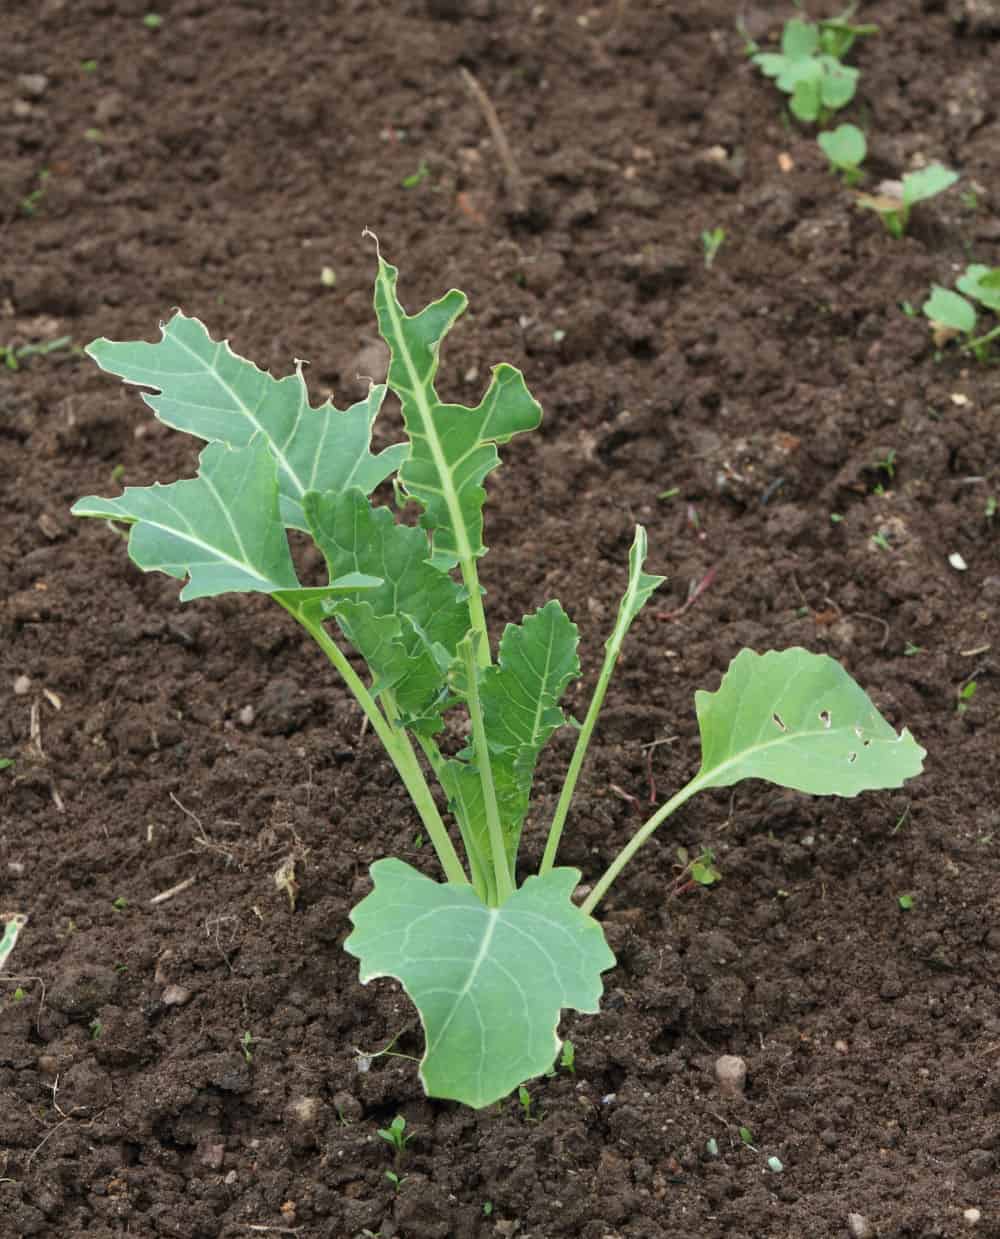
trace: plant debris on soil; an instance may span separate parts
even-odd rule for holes
[[[0,979],[0,1235],[474,1239],[781,1239],[1000,1236],[1000,680],[1000,370],[934,341],[918,307],[969,262],[1000,266],[1000,17],[986,0],[888,0],[858,13],[880,29],[850,52],[862,76],[847,118],[866,129],[870,183],[934,161],[961,172],[956,188],[916,208],[900,241],[831,174],[813,128],[789,119],[785,98],[748,61],[731,3],[311,0],[165,1],[154,13],[132,0],[44,0],[4,14],[0,207],[0,759],[0,915],[27,915]],[[400,298],[412,310],[457,285],[471,302],[442,355],[441,392],[474,404],[497,361],[518,365],[546,413],[541,433],[509,447],[491,479],[484,581],[498,626],[557,596],[582,629],[585,676],[567,706],[582,713],[620,597],[634,523],[648,526],[651,570],[670,579],[629,636],[559,857],[592,883],[636,826],[697,767],[694,689],[713,689],[737,649],[801,646],[839,658],[896,728],[906,725],[929,753],[925,775],[898,792],[816,800],[754,781],[686,805],[631,865],[598,912],[619,965],[606,975],[601,1015],[564,1019],[574,1063],[482,1112],[423,1098],[416,1074],[422,1030],[403,992],[387,979],[362,988],[342,946],[371,861],[392,853],[439,877],[403,789],[349,696],[291,621],[261,597],[177,603],[178,582],[135,569],[116,530],[68,516],[79,495],[193,474],[198,445],[156,423],[136,392],[103,375],[80,351],[92,338],[151,339],[176,305],[278,375],[304,357],[313,398],[357,399],[386,366],[371,312],[374,257],[365,226],[401,268]],[[536,867],[573,736],[561,734],[545,753],[523,850]],[[773,47],[793,6],[768,1],[742,11],[749,37]],[[677,852],[711,855],[718,881],[690,882]],[[403,1115],[405,1148],[378,1136]],[[726,233],[709,265],[700,236]]]

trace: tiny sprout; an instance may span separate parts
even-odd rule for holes
[[[88,74],[96,72],[98,65],[97,59],[85,59],[80,62],[81,71]]]
[[[254,1044],[254,1040],[250,1031],[245,1029],[239,1042],[241,1050],[247,1063],[252,1063],[254,1057],[252,1048]]]
[[[743,1144],[752,1149],[754,1149],[752,1132],[747,1126],[741,1126],[738,1133]]]
[[[830,519],[831,523],[836,524],[842,523],[845,519],[843,515],[839,513],[830,513]]]
[[[996,516],[998,508],[998,501],[996,496],[988,496],[984,509],[984,515],[986,519],[992,521]]]
[[[961,715],[965,713],[969,704],[976,693],[977,689],[977,682],[974,680],[970,680],[961,687],[957,693],[956,712]]]
[[[484,1216],[488,1217],[492,1215],[494,1206],[492,1201],[488,1200],[483,1203],[483,1212]]]
[[[128,905],[127,899],[122,896],[118,896],[112,902],[112,906],[115,910],[124,911]]]
[[[150,12],[145,15],[142,20],[144,25],[151,30],[158,30],[163,24],[164,19],[161,15],[154,12]]]
[[[710,230],[706,230],[701,233],[701,239],[704,255],[704,262],[706,269],[711,269],[715,259],[726,237],[726,230],[720,226]]]
[[[573,1042],[567,1038],[564,1042],[560,1062],[560,1067],[575,1075],[575,1047]]]
[[[1000,325],[973,339],[977,321],[977,311],[973,301],[1000,318],[1000,268],[989,268],[981,264],[970,264],[956,282],[957,292],[936,285],[932,286],[931,295],[922,307],[924,315],[929,319],[935,344],[939,349],[950,340],[960,337],[962,350],[971,353],[981,362],[986,360],[990,343],[1000,335]]]
[[[385,1170],[385,1178],[392,1183],[394,1187],[397,1191],[407,1176],[401,1177],[391,1170]]]
[[[19,1003],[23,1001],[27,995],[25,990],[22,987],[18,986],[14,991],[12,998],[15,1003]]]
[[[405,1134],[406,1119],[398,1113],[387,1128],[377,1130],[378,1136],[391,1145],[395,1151],[397,1162],[402,1155],[408,1142],[413,1136]]]
[[[909,641],[906,641],[903,653],[907,657],[912,657],[921,653],[924,652],[923,647]]]
[[[871,536],[870,540],[873,546],[883,551],[890,552],[892,547],[883,531],[880,530]]]
[[[913,908],[914,904],[914,897],[910,894],[903,894],[898,897],[898,904],[901,910],[909,910]]]
[[[529,1122],[536,1121],[532,1113],[533,1105],[533,1100],[527,1088],[523,1084],[518,1087],[518,1102],[521,1107],[525,1121]]]
[[[103,1031],[103,1027],[101,1021],[95,1017],[88,1026],[89,1033],[92,1040],[99,1040]]]
[[[417,186],[430,176],[430,170],[425,160],[421,159],[415,172],[403,178],[400,183],[403,189],[410,189]]]
[[[320,282],[323,287],[331,288],[335,286],[337,277],[334,269],[328,265],[321,268],[320,278]]]
[[[845,185],[854,185],[861,179],[862,173],[859,166],[863,161],[867,153],[866,139],[862,131],[852,124],[841,124],[837,129],[819,134],[817,140],[818,144],[829,161],[832,169],[841,172]]]

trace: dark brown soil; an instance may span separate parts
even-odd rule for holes
[[[0,346],[71,337],[72,345],[0,372],[0,756],[16,759],[0,776],[0,909],[30,915],[0,988],[0,1233],[5,1236],[251,1236],[781,1239],[1000,1236],[1000,726],[998,716],[1000,541],[987,499],[1000,495],[999,371],[935,349],[925,323],[902,312],[970,261],[1000,263],[1000,20],[987,0],[888,0],[861,14],[881,29],[851,54],[863,77],[850,117],[868,128],[873,181],[934,158],[962,171],[961,186],[915,212],[909,237],[895,242],[829,175],[810,131],[789,122],[779,92],[748,65],[725,0],[535,3],[524,0],[162,0],[160,29],[145,26],[143,0],[45,0],[8,7],[0,49]],[[600,1016],[567,1018],[577,1069],[531,1083],[531,1120],[514,1099],[482,1113],[424,1099],[410,1057],[359,1058],[384,1046],[419,1054],[416,1016],[392,982],[362,988],[342,945],[371,860],[393,853],[438,874],[391,768],[321,657],[266,599],[231,598],[179,606],[176,581],[137,572],[113,531],[67,515],[75,497],[192,473],[197,444],[156,424],[135,393],[102,375],[77,348],[97,336],[149,339],[176,304],[275,373],[307,357],[312,391],[350,401],[378,364],[365,225],[377,232],[411,310],[457,284],[473,306],[445,349],[442,390],[473,403],[495,361],[517,364],[547,411],[543,431],[509,446],[491,489],[484,573],[496,627],[555,595],[583,627],[589,676],[569,704],[582,710],[622,586],[633,523],[649,526],[650,564],[670,580],[632,632],[560,857],[594,879],[646,813],[698,765],[693,690],[713,687],[736,650],[802,645],[840,657],[895,726],[907,725],[930,752],[926,775],[899,793],[816,800],[755,783],[694,800],[636,861],[600,910],[617,956]],[[544,761],[526,859],[536,860],[571,740],[558,737]],[[473,71],[494,101],[521,172],[511,185],[459,67]],[[676,847],[714,849],[723,878],[715,888],[674,892]],[[722,1053],[747,1060],[746,1095],[721,1097],[713,1069]],[[414,1136],[399,1166],[375,1131],[399,1112]],[[764,39],[793,11],[776,3],[746,9],[750,32]],[[290,855],[301,888],[294,912],[272,875]],[[698,235],[719,225],[727,240],[707,270]],[[712,570],[715,577],[679,619],[667,617]]]

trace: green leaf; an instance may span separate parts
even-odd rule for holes
[[[819,117],[822,107],[822,91],[823,79],[820,71],[819,76],[800,77],[795,81],[789,106],[790,110],[797,119],[806,123],[815,122]]]
[[[908,211],[915,203],[935,196],[946,190],[959,179],[959,174],[938,164],[933,164],[921,170],[905,174],[902,179],[904,211]]]
[[[399,467],[408,450],[405,444],[395,445],[374,456],[370,452],[371,428],[386,393],[385,385],[372,386],[367,397],[342,413],[328,401],[317,408],[311,407],[300,363],[295,374],[279,380],[232,352],[227,341],[215,342],[199,320],[177,312],[161,329],[162,339],[155,343],[96,340],[84,350],[104,369],[129,383],[151,388],[159,394],[142,393],[145,401],[164,424],[209,441],[244,448],[256,434],[266,439],[278,463],[282,518],[287,526],[307,530],[300,505],[306,490],[341,491],[356,485],[367,494]]]
[[[854,96],[859,75],[858,69],[843,65],[834,58],[825,56],[819,59],[824,70],[821,84],[821,99],[823,107],[832,110],[839,110],[848,104]]]
[[[129,555],[143,571],[158,570],[179,579],[190,578],[180,595],[182,601],[229,592],[258,592],[281,596],[286,602],[299,604],[331,595],[343,589],[354,591],[372,584],[372,579],[358,572],[318,589],[302,589],[296,576],[279,510],[275,460],[262,439],[256,438],[246,447],[232,450],[221,443],[210,443],[200,455],[198,477],[163,485],[125,489],[118,499],[90,496],[80,500],[72,507],[72,514],[130,523]]]
[[[644,573],[643,567],[647,552],[647,535],[644,527],[637,524],[629,554],[629,577],[626,590],[621,600],[615,626],[605,645],[606,652],[617,656],[629,628],[652,594],[667,578],[663,576]]]
[[[925,752],[906,729],[899,735],[880,715],[866,694],[835,659],[797,648],[760,654],[744,649],[733,659],[717,693],[696,692],[696,707],[702,742],[702,764],[696,780],[701,786],[724,787],[746,778],[759,778],[809,794],[852,797],[865,790],[898,787],[921,772]]]
[[[818,134],[817,142],[829,160],[835,167],[848,171],[855,170],[863,161],[867,152],[866,139],[861,130],[852,124],[841,124],[834,130]]]
[[[424,508],[421,525],[433,533],[432,563],[444,571],[459,563],[467,565],[486,552],[482,539],[483,478],[500,464],[496,445],[541,424],[541,408],[528,392],[521,373],[505,363],[494,368],[492,381],[481,403],[475,409],[440,402],[434,387],[441,341],[468,304],[462,292],[453,290],[415,315],[406,315],[396,296],[397,270],[379,256],[374,303],[382,336],[392,351],[387,381],[400,399],[411,451],[399,471],[404,490]]]
[[[923,304],[922,311],[931,321],[967,334],[974,330],[977,316],[974,307],[961,295],[937,285],[933,285],[930,297]]]
[[[554,599],[517,625],[507,625],[500,642],[497,664],[486,669],[481,676],[480,697],[507,858],[512,871],[516,861],[522,826],[529,807],[531,789],[538,756],[555,730],[567,721],[557,703],[569,682],[579,676],[580,666],[577,655],[578,629]],[[464,760],[471,750],[445,764],[444,782],[465,841],[478,860],[489,857],[490,845],[480,779],[475,764]]]
[[[304,512],[310,528],[327,561],[333,580],[351,571],[381,578],[381,586],[365,591],[364,598],[331,602],[328,609],[335,613],[344,633],[364,657],[376,677],[375,693],[391,687],[407,723],[423,717],[436,731],[445,678],[444,672],[468,626],[468,615],[459,584],[427,563],[428,538],[421,530],[396,524],[388,508],[373,508],[360,490],[350,490],[343,495],[308,493],[304,498]]]
[[[980,264],[970,264],[956,282],[957,288],[968,296],[995,312],[1000,313],[1000,268],[990,268]]]
[[[819,30],[816,24],[793,18],[787,21],[783,30],[781,47],[783,55],[791,59],[796,59],[813,56],[819,46]]]
[[[616,962],[597,922],[580,911],[570,899],[581,874],[575,869],[556,868],[544,877],[530,877],[500,908],[487,908],[467,886],[437,884],[400,860],[386,859],[371,865],[374,889],[350,914],[355,927],[344,948],[359,959],[362,984],[382,976],[397,977],[418,1010],[427,1042],[420,1067],[421,1082],[429,1096],[450,1098],[480,1109],[506,1096],[520,1084],[551,1069],[561,1046],[557,1026],[562,1008],[595,1013],[602,990],[600,974]]]

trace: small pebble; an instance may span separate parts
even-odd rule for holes
[[[739,1056],[725,1055],[717,1059],[715,1066],[715,1072],[720,1092],[724,1097],[733,1098],[741,1096],[744,1092],[747,1074],[747,1068],[745,1060]]]
[[[44,94],[49,84],[49,79],[43,74],[24,73],[18,76],[18,84],[23,93],[31,97],[38,98]]]
[[[971,1227],[978,1225],[982,1215],[980,1210],[975,1207],[971,1207],[963,1211],[963,1217],[967,1225]]]
[[[871,1239],[874,1235],[874,1230],[870,1222],[865,1216],[858,1213],[849,1213],[847,1219],[847,1227],[852,1239]]]
[[[31,680],[29,676],[22,674],[15,678],[13,684],[14,695],[23,696],[29,693],[31,686]]]
[[[253,725],[255,718],[255,711],[253,705],[246,705],[239,711],[238,720],[241,726],[248,727]]]
[[[172,984],[167,986],[163,992],[162,999],[163,1003],[168,1006],[181,1006],[185,1005],[190,1001],[192,994],[190,990],[183,986],[175,984]]]

